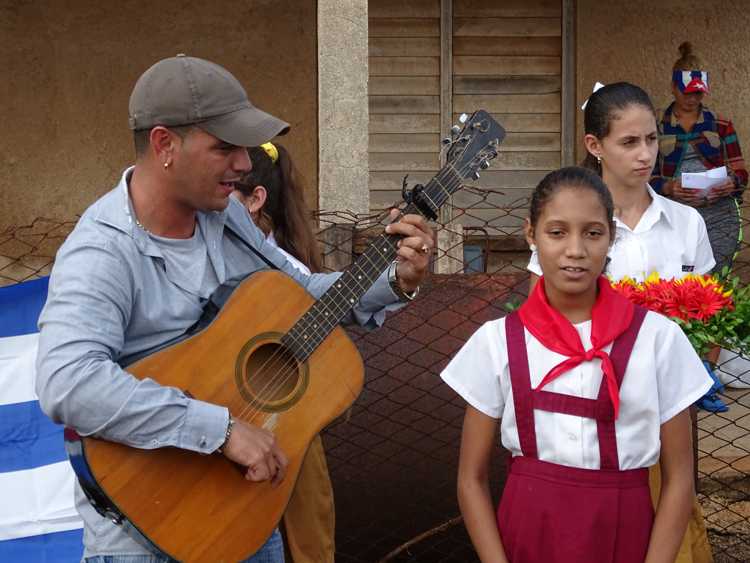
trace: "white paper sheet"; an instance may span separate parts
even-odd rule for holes
[[[704,172],[696,173],[681,173],[681,186],[685,188],[705,191],[724,182],[728,176],[726,166],[712,169]]]

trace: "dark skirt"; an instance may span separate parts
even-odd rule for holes
[[[739,209],[736,200],[731,197],[725,197],[708,206],[696,208],[705,221],[710,243],[716,264],[712,272],[719,273],[726,266],[731,268],[733,260],[742,239],[741,232],[741,225]]]
[[[516,457],[511,461],[509,474],[498,511],[498,526],[506,555],[511,563],[643,563],[647,552],[654,516],[649,489],[648,470],[607,471],[572,468],[524,457]]]

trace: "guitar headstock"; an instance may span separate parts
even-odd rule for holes
[[[452,135],[443,140],[444,145],[448,145],[446,163],[437,174],[426,186],[418,185],[413,190],[407,190],[405,176],[402,189],[404,199],[410,207],[405,208],[409,212],[417,212],[431,220],[435,220],[439,209],[462,184],[463,179],[479,179],[479,171],[489,168],[491,160],[497,157],[499,144],[505,137],[505,130],[485,110],[478,110],[470,116],[462,115],[460,119],[463,126],[455,125],[451,130]]]
[[[489,168],[491,160],[498,156],[497,148],[504,139],[506,134],[504,128],[498,123],[484,110],[478,110],[470,116],[463,114],[460,119],[462,126],[456,125],[451,129],[452,137],[445,138],[444,143],[450,145],[447,152],[447,164],[453,167],[457,174],[464,179],[478,179],[480,170]]]

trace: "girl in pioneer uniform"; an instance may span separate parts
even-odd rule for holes
[[[706,225],[696,209],[660,195],[647,183],[649,171],[657,160],[658,146],[658,129],[655,109],[647,93],[637,86],[626,82],[605,85],[590,96],[585,107],[583,140],[588,152],[582,165],[600,175],[609,189],[614,203],[615,239],[608,252],[609,260],[606,271],[609,278],[616,281],[626,276],[641,281],[654,272],[662,278],[680,278],[686,275],[710,273],[716,266]],[[707,563],[713,560],[699,501],[694,497],[691,519],[675,563]],[[719,387],[718,378],[714,377],[715,385],[697,402],[701,407],[714,411],[728,410],[717,393]],[[657,463],[650,469],[652,497],[656,502],[660,495],[660,471]],[[532,286],[541,271],[536,252],[532,252],[528,268],[532,273]]]
[[[543,275],[522,307],[505,318],[483,324],[440,375],[467,401],[459,465],[458,488],[459,502],[469,534],[482,561],[573,563],[600,563],[673,562],[690,515],[693,492],[691,433],[688,409],[713,383],[680,327],[662,316],[639,308],[612,290],[602,273],[614,232],[612,197],[599,176],[592,171],[574,167],[553,172],[544,178],[533,193],[526,237],[536,250]],[[492,509],[488,483],[488,463],[499,421],[502,445],[512,453],[509,475],[497,514]],[[656,512],[651,504],[647,468],[661,459],[664,482]]]

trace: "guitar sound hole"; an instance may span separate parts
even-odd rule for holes
[[[253,351],[246,360],[245,373],[245,379],[247,387],[256,400],[262,403],[273,403],[282,401],[291,395],[297,388],[300,382],[300,373],[297,360],[282,346],[277,343],[268,343],[260,346]]]

